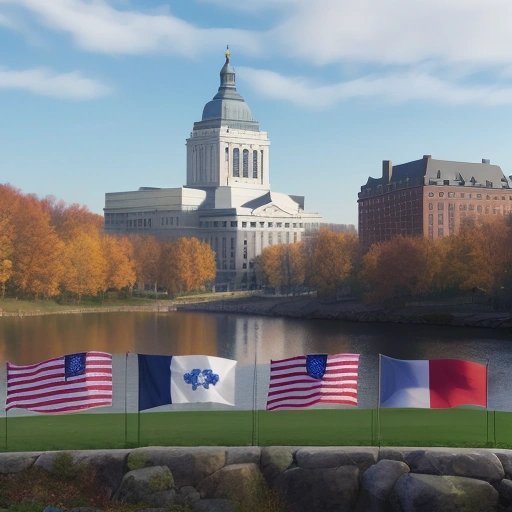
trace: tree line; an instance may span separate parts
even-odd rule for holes
[[[87,295],[97,295],[110,290],[125,290],[130,292],[136,284],[151,283],[154,287],[167,290],[171,295],[202,289],[215,279],[215,256],[209,245],[195,238],[183,238],[173,241],[161,241],[149,236],[112,236],[103,232],[103,216],[92,213],[84,206],[66,204],[53,198],[38,199],[35,195],[27,195],[8,185],[0,185],[0,286],[2,297],[8,296],[34,298],[46,298],[70,296],[78,300]]]
[[[317,290],[319,297],[331,298],[342,292],[349,293],[370,302],[402,301],[417,298],[475,293],[501,304],[512,305],[512,217],[498,217],[491,220],[478,221],[473,219],[465,219],[458,234],[435,240],[418,237],[398,236],[390,240],[375,244],[365,251],[359,244],[356,234],[322,229],[314,235],[296,244],[267,247],[257,260],[261,281],[268,286],[292,293],[306,289]]]

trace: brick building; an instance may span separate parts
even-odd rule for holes
[[[485,216],[507,215],[512,211],[512,177],[506,177],[499,166],[490,164],[489,160],[483,159],[481,163],[472,163],[437,160],[425,154],[422,159],[393,166],[391,161],[385,160],[382,164],[382,178],[369,178],[358,195],[359,225],[359,235],[362,245],[367,247],[376,242],[387,240],[397,235],[412,236],[423,236],[435,239],[457,233],[464,218],[474,218]]]

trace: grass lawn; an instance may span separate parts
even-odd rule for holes
[[[353,410],[276,411],[256,411],[166,412],[135,414],[81,414],[54,416],[11,417],[7,421],[7,447],[5,433],[6,419],[0,420],[0,434],[4,435],[0,448],[9,451],[25,451],[109,448],[121,448],[151,445],[186,446],[213,445],[239,446],[248,445],[375,445],[483,447],[487,446],[512,447],[512,414],[468,409],[434,410],[381,410],[379,414],[374,410],[357,409]]]

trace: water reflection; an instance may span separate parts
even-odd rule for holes
[[[376,406],[378,387],[378,354],[382,353],[393,357],[407,359],[462,358],[489,364],[489,395],[491,408],[512,410],[512,336],[506,330],[448,328],[427,326],[347,323],[339,321],[287,319],[238,315],[191,313],[113,313],[12,318],[8,317],[0,318],[0,360],[26,364],[77,351],[102,350],[117,354],[128,352],[155,354],[207,354],[236,359],[241,365],[254,367],[255,362],[261,367],[260,384],[266,380],[265,368],[270,360],[308,353],[356,352],[361,354],[359,395],[361,407],[372,407]],[[264,402],[266,392],[263,385],[259,392],[260,400]]]

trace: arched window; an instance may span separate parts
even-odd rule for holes
[[[257,150],[254,150],[253,153],[253,178],[256,179],[258,178],[258,154]]]
[[[239,162],[239,149],[234,147],[233,152],[233,176],[235,177],[239,177],[240,175]]]
[[[243,152],[243,176],[244,178],[248,178],[249,173],[248,171],[248,167],[249,151],[246,149],[244,149]]]
[[[264,167],[264,153],[262,149],[260,152],[260,158],[261,156],[260,163],[260,174],[262,179],[263,179]]]

